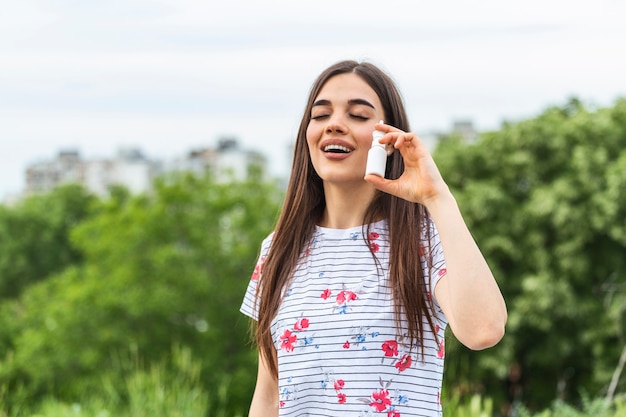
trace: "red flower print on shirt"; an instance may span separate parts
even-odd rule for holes
[[[397,341],[393,340],[386,340],[382,345],[382,349],[385,353],[385,357],[389,357],[398,356],[398,345]]]
[[[258,280],[261,275],[263,266],[265,261],[265,257],[261,257],[255,267],[252,275],[251,278],[252,281],[258,281]]]
[[[438,276],[441,277],[447,273],[447,269],[445,268],[443,268],[438,271]]]
[[[343,344],[343,348],[345,349],[349,349],[350,347],[350,343],[351,342],[347,341]]]
[[[348,302],[349,301],[353,301],[357,299],[357,294],[351,291],[343,290],[337,295],[336,299],[338,305],[341,305]]]
[[[286,329],[280,339],[281,339],[281,348],[288,352],[292,352],[294,349],[294,344],[297,340],[297,336],[290,331],[291,330]]]
[[[294,330],[297,331],[301,331],[309,327],[309,320],[306,318],[300,318],[302,319],[297,320],[294,326]]]
[[[368,234],[368,239],[370,242],[370,247],[373,253],[374,252],[375,253],[379,251],[380,247],[381,246],[377,243],[371,242],[379,238],[381,236],[376,232],[372,232]]]
[[[387,414],[387,417],[401,417],[401,415],[398,411],[394,410],[389,410]]]
[[[322,292],[321,297],[322,298],[325,300],[329,298],[331,295],[331,290],[327,288]]]
[[[412,363],[412,357],[408,354],[404,354],[402,357],[395,365],[399,372],[403,372],[404,371],[410,367]]]
[[[442,339],[439,344],[439,348],[437,354],[438,358],[443,359],[445,355],[445,344],[443,339]]]
[[[340,404],[344,404],[347,402],[347,398],[346,394],[345,394],[340,391],[344,388],[345,384],[344,380],[340,379],[336,379],[334,383],[334,389],[335,389],[337,393],[338,403]]]
[[[334,389],[337,391],[339,391],[344,388],[345,385],[345,381],[341,379],[339,379],[334,382]]]
[[[381,390],[376,391],[371,395],[370,400],[370,404],[368,404],[378,412],[382,412],[386,410],[388,406],[390,406],[392,402],[390,398],[389,399],[389,394],[388,390],[384,389],[379,389]]]

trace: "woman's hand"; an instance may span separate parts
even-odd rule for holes
[[[426,205],[440,196],[449,193],[448,186],[444,181],[430,153],[416,134],[411,132],[405,132],[389,125],[380,123],[375,126],[376,130],[385,132],[385,136],[380,139],[380,143],[389,144],[399,150],[404,162],[405,170],[398,179],[390,180],[372,174],[365,176],[365,180],[380,190],[406,200]]]

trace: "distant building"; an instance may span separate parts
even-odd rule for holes
[[[464,143],[471,144],[475,143],[478,139],[479,133],[475,128],[472,121],[468,120],[454,120],[452,126],[452,127],[449,131],[443,132],[439,132],[433,131],[419,135],[420,138],[430,152],[433,153],[441,141],[451,137],[460,137]]]
[[[465,142],[470,144],[475,143],[478,137],[478,133],[474,127],[473,122],[469,120],[458,120],[453,122],[452,134],[460,135]]]
[[[132,194],[138,194],[150,191],[152,186],[152,182],[159,172],[159,163],[149,160],[137,148],[124,148],[119,150],[116,156],[111,160],[94,160],[85,162],[84,175],[84,179],[83,183],[85,187],[100,196],[107,196],[111,186],[120,185],[126,187]]]
[[[62,150],[54,160],[35,163],[27,167],[25,174],[26,184],[25,194],[29,194],[51,190],[59,185],[69,183],[82,183],[84,178],[84,164],[77,150]]]
[[[265,156],[259,152],[242,149],[236,139],[231,137],[224,137],[219,140],[217,148],[203,148],[190,151],[184,157],[176,159],[167,164],[165,170],[167,172],[177,172],[184,171],[193,172],[200,175],[210,173],[218,182],[233,180],[244,180],[254,173],[263,177],[267,175],[267,160]]]
[[[83,185],[92,192],[100,196],[106,196],[110,187],[114,185],[124,186],[134,193],[140,193],[149,191],[153,180],[158,171],[156,163],[147,159],[138,149],[129,148],[119,150],[117,155],[112,159],[90,160],[83,160],[77,150],[60,151],[56,158],[50,161],[37,162],[27,167],[26,172],[26,185],[25,194],[30,194],[49,191],[62,184],[74,183]]]
[[[75,183],[80,184],[98,196],[104,197],[108,195],[110,187],[117,185],[124,186],[133,194],[149,192],[155,178],[163,173],[184,171],[198,174],[211,173],[217,181],[242,180],[253,174],[264,176],[267,171],[267,159],[259,152],[241,149],[235,138],[222,138],[219,142],[217,148],[205,148],[191,151],[182,158],[175,159],[165,164],[147,158],[136,148],[121,148],[113,159],[83,160],[78,150],[62,150],[53,160],[34,163],[27,167],[25,174],[26,180],[25,195],[49,191],[62,184]]]

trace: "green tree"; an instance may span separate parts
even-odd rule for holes
[[[500,130],[483,134],[477,144],[467,145],[453,138],[443,142],[437,149],[435,157],[455,194],[474,235],[495,273],[508,304],[509,318],[506,336],[498,346],[485,352],[471,353],[452,342],[447,371],[451,385],[461,377],[459,370],[469,370],[469,386],[502,393],[509,366],[521,364],[524,401],[531,407],[547,407],[555,397],[574,401],[582,391],[594,395],[604,393],[626,342],[624,319],[626,294],[626,99],[618,100],[613,107],[589,111],[578,100],[572,99],[566,106],[550,108],[534,119],[504,124]]]
[[[28,285],[41,280],[81,260],[81,254],[72,244],[69,239],[69,231],[76,224],[87,217],[95,198],[79,185],[65,185],[47,194],[35,195],[25,199],[14,207],[0,206],[0,300],[17,297]]]
[[[34,398],[50,392],[62,398],[78,398],[86,392],[97,393],[103,373],[122,371],[123,358],[133,351],[147,363],[153,363],[169,356],[173,345],[190,347],[194,357],[202,360],[204,382],[209,392],[222,392],[228,383],[229,397],[222,400],[242,414],[247,406],[254,382],[254,354],[247,343],[248,321],[238,312],[262,239],[271,231],[280,200],[281,190],[274,184],[254,180],[224,184],[215,182],[209,177],[200,178],[187,174],[157,182],[154,195],[132,197],[118,190],[95,211],[92,217],[76,227],[72,235],[72,243],[83,253],[84,261],[43,282],[28,289],[10,311],[15,324],[14,349],[5,359],[0,377],[12,384],[23,383]]]

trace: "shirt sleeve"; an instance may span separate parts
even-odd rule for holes
[[[447,273],[446,264],[442,246],[438,231],[433,221],[429,219],[430,235],[430,253],[432,256],[432,263],[430,266],[429,276],[430,286],[430,291],[432,292],[441,278]]]
[[[425,235],[423,239],[424,249],[424,274],[429,293],[433,300],[436,308],[439,314],[443,314],[434,296],[434,289],[442,277],[446,275],[447,269],[442,246],[438,231],[432,219],[429,218],[426,220]]]
[[[250,279],[248,286],[246,290],[242,304],[240,308],[240,312],[249,317],[255,320],[258,320],[258,314],[256,302],[256,291],[258,283],[262,273],[262,269],[271,244],[273,234],[271,234],[263,240],[258,258]]]

